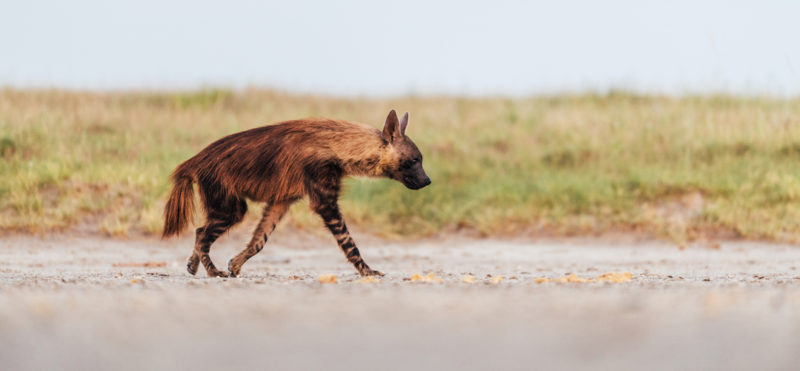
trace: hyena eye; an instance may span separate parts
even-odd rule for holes
[[[408,169],[415,165],[417,162],[417,160],[415,159],[410,159],[412,160],[408,160],[401,163],[400,167],[403,169]]]

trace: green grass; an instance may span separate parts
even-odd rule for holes
[[[169,188],[168,175],[175,166],[221,136],[255,126],[301,117],[324,116],[363,122],[379,128],[389,108],[412,112],[408,133],[421,148],[433,186],[413,192],[390,180],[349,179],[342,204],[348,223],[380,235],[422,236],[465,230],[483,235],[532,234],[570,235],[635,230],[679,240],[692,239],[719,232],[742,237],[793,241],[800,233],[800,100],[703,96],[675,98],[618,93],[507,99],[495,98],[413,97],[379,100],[303,96],[256,90],[237,92],[215,90],[179,93],[102,93],[0,90],[0,230],[42,232],[84,226],[112,234],[160,232],[161,212]],[[321,225],[303,203],[293,209],[290,223],[313,226]]]

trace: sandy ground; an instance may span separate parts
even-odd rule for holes
[[[594,369],[797,370],[800,364],[800,247],[759,243],[723,242],[719,248],[697,246],[681,250],[667,243],[597,240],[525,241],[472,240],[460,238],[398,243],[359,238],[363,256],[371,266],[388,274],[378,283],[361,283],[331,239],[295,238],[284,234],[243,267],[243,278],[215,279],[188,276],[183,267],[192,242],[189,237],[168,241],[77,236],[8,236],[0,238],[0,358],[4,369],[104,369],[127,370],[158,369],[381,369],[396,370],[437,369],[512,370]],[[634,278],[628,283],[534,283],[536,277],[559,277],[571,273],[587,278],[610,272],[631,272]],[[245,244],[245,232],[222,238],[211,254],[221,266]],[[414,273],[433,273],[445,282],[420,283],[407,280]],[[114,263],[166,262],[166,267],[113,267]],[[321,284],[317,280],[319,274],[338,274],[339,284]],[[460,282],[464,273],[476,276],[475,284]],[[491,284],[489,275],[506,277],[500,284]]]

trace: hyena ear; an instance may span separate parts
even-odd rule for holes
[[[382,136],[386,141],[391,142],[397,139],[402,138],[402,134],[400,131],[400,123],[397,116],[395,110],[391,110],[388,115],[382,132]]]
[[[407,111],[400,120],[400,131],[401,135],[405,135],[406,130],[408,123],[409,118],[409,114]]]

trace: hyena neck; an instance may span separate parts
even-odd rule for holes
[[[336,151],[344,171],[346,175],[357,176],[377,177],[385,175],[382,166],[382,160],[387,148],[386,142],[381,139],[379,131],[375,130],[370,132],[360,133],[347,140],[342,140],[336,143],[337,150]]]

